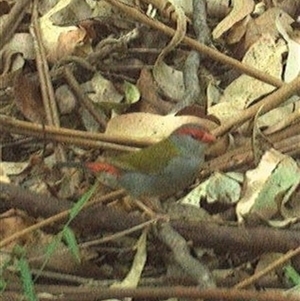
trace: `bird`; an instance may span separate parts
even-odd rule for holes
[[[114,188],[122,188],[126,190],[130,196],[138,199],[149,198],[153,197],[157,198],[170,196],[188,187],[195,179],[201,166],[204,162],[205,152],[206,147],[215,141],[216,137],[210,133],[204,128],[198,124],[188,123],[177,128],[166,138],[157,143],[135,152],[125,154],[114,157],[105,158],[105,162],[87,162],[83,164],[85,168],[97,176],[98,175],[103,182]]]

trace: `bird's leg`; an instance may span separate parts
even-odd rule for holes
[[[156,217],[158,215],[153,210],[141,201],[137,199],[134,199],[134,202],[138,208],[142,210],[143,212],[144,213],[151,218],[151,219]]]
[[[161,205],[160,201],[158,198],[150,197],[152,198],[147,197],[146,199],[144,196],[142,200],[136,199],[134,199],[134,201],[137,207],[141,209],[144,213],[152,218],[156,218],[156,217],[164,212]]]

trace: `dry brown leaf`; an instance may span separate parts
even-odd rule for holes
[[[135,107],[140,111],[152,113],[163,114],[168,112],[172,107],[166,103],[159,98],[157,85],[155,83],[151,73],[146,67],[141,70],[140,76],[137,82],[137,86],[141,94],[141,101],[138,102]]]
[[[53,24],[52,17],[56,13],[60,11],[68,5],[71,1],[59,1],[56,5],[43,16],[39,19],[42,38],[42,41],[46,51],[48,60],[53,63],[57,62],[59,60],[64,56],[73,54],[76,55],[83,55],[89,53],[91,50],[91,46],[89,38],[85,29],[81,27],[71,26],[58,26]]]
[[[296,19],[298,16],[300,12],[300,3],[299,1],[291,0],[273,0],[275,6],[281,9],[291,16],[292,17]]]
[[[59,36],[56,45],[50,53],[49,51],[48,59],[52,62],[58,61],[64,57],[71,55],[81,56],[82,57],[86,55],[91,51],[89,38],[86,31],[82,26],[77,28],[66,32],[62,32]]]
[[[42,103],[41,95],[39,90],[38,83],[35,78],[31,77],[27,75],[25,76],[21,71],[16,77],[14,83],[14,96],[15,96],[14,100],[17,107],[27,119],[33,122],[38,123],[44,123],[44,111]]]
[[[293,19],[290,16],[280,9],[276,8],[271,8],[264,13],[256,19],[250,19],[247,26],[247,30],[245,35],[244,50],[248,50],[250,46],[254,44],[261,36],[268,34],[272,37],[277,38],[279,35],[275,22],[276,19],[279,14],[281,15],[281,22],[286,26],[292,23]]]
[[[9,237],[19,231],[21,231],[28,227],[32,224],[32,219],[30,218],[22,212],[18,210],[12,209],[9,210],[0,215],[0,240],[2,240]],[[30,234],[24,235],[19,239],[15,240],[4,248],[7,250],[12,250],[13,248],[16,244],[23,245],[30,243],[34,240],[34,233],[31,232]]]

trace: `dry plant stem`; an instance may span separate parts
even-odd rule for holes
[[[98,111],[93,104],[89,97],[85,95],[82,91],[82,89],[73,74],[69,67],[65,67],[64,73],[65,75],[65,79],[68,84],[73,92],[77,97],[80,102],[88,111],[98,123],[102,128],[106,128],[106,123],[104,114],[101,116]]]
[[[34,45],[35,49],[37,66],[41,88],[42,95],[44,108],[46,113],[47,125],[53,125],[59,127],[60,122],[59,121],[58,113],[55,99],[53,87],[51,82],[51,78],[49,74],[49,69],[47,61],[46,56],[45,50],[42,43],[41,34],[38,20],[37,11],[37,1],[35,0],[34,3],[32,15],[32,25],[30,31],[33,37]]]
[[[209,175],[213,171],[218,170],[225,171],[230,170],[234,168],[236,169],[243,166],[249,166],[253,161],[253,155],[251,147],[251,143],[250,138],[243,146],[239,147],[207,162],[203,169],[205,169],[201,176]],[[268,139],[274,144],[274,148],[282,152],[295,155],[300,154],[300,150],[299,143],[300,139],[299,132],[299,124],[294,124],[281,131],[267,136]],[[293,143],[290,142],[293,141]]]
[[[260,291],[261,292],[232,289],[220,289],[216,288],[214,289],[200,290],[196,287],[179,286],[165,287],[141,287],[134,289],[116,289],[106,288],[100,285],[92,288],[89,286],[50,286],[40,285],[36,284],[37,292],[50,292],[55,295],[61,295],[60,301],[73,301],[77,300],[83,301],[100,300],[105,299],[108,293],[110,299],[121,299],[125,296],[130,296],[145,300],[145,299],[150,300],[154,299],[156,300],[167,299],[171,297],[178,299],[179,298],[195,300],[210,299],[220,298],[223,300],[242,300],[277,301],[285,301],[289,300],[294,301],[299,299],[285,295],[277,290],[272,290],[268,292]],[[4,299],[10,301],[21,300],[20,299]],[[48,299],[42,299],[42,294],[39,300],[43,301]],[[104,295],[100,294],[103,289]],[[151,290],[153,290],[153,295],[150,294]]]
[[[286,101],[290,97],[295,94],[297,94],[300,90],[300,77],[296,77],[291,83],[285,84],[277,90],[271,94],[267,96],[259,102],[252,106],[246,109],[239,114],[237,114],[231,118],[231,120],[227,122],[220,126],[212,132],[215,136],[220,136],[229,131],[232,127],[240,125],[256,115],[257,111],[261,108],[261,115],[275,108]]]
[[[126,34],[117,39],[111,38],[107,38],[99,42],[95,48],[95,52],[93,52],[87,56],[86,60],[92,65],[96,65],[97,67],[101,69],[101,62],[104,58],[112,53],[117,52],[123,52],[125,47],[128,48],[124,45],[127,45],[132,41],[138,38],[140,33],[139,34],[140,30],[139,28],[134,28],[134,29],[130,31]]]
[[[290,137],[296,136],[299,135],[299,129],[300,119],[298,123],[296,123],[292,124],[288,127],[278,132],[273,133],[267,136],[271,141],[272,143],[276,143],[281,144],[282,141]],[[265,132],[262,133],[265,134]]]
[[[0,125],[1,131],[37,137],[41,139],[49,139],[55,141],[73,144],[76,145],[89,147],[93,147],[97,148],[102,147],[108,149],[123,150],[125,151],[134,150],[136,149],[125,145],[145,146],[152,144],[158,141],[154,140],[150,141],[149,139],[132,139],[126,138],[119,136],[113,136],[100,133],[94,133],[82,131],[73,130],[65,128],[58,128],[51,126],[43,126],[38,124],[34,124],[29,122],[22,121],[0,114]],[[124,144],[123,146],[119,144]]]
[[[300,118],[300,109],[297,109],[297,110],[291,113],[287,116],[281,121],[265,130],[264,133],[266,134],[270,134],[285,128],[291,125],[291,124],[295,122],[299,122]]]
[[[214,249],[220,252],[241,252],[246,251],[255,254],[260,254],[266,252],[285,252],[297,248],[300,244],[300,238],[297,231],[289,230],[280,230],[263,227],[248,228],[228,226],[221,224],[202,222],[193,222],[186,220],[170,220],[171,226],[183,236],[187,240],[192,240],[195,246],[200,246]],[[106,206],[101,204],[96,205],[81,211],[80,213],[72,223],[71,227],[83,236],[89,236],[96,233],[101,229],[101,231],[116,232],[133,227],[145,222],[145,218],[139,214],[129,213]],[[35,218],[40,217],[48,218],[73,207],[74,203],[64,200],[37,194],[15,185],[0,183],[1,210],[7,210],[11,208],[17,208],[26,212]],[[55,228],[61,224],[66,222],[67,218],[63,218]],[[161,219],[165,220],[164,215]],[[223,249],[226,244],[226,250]]]
[[[300,247],[297,248],[297,249],[289,251],[284,255],[267,266],[267,267],[244,280],[234,286],[234,288],[239,289],[247,287],[252,284],[273,270],[281,266],[287,262],[287,261],[296,256],[300,254]]]
[[[109,44],[104,46],[99,50],[95,50],[97,51],[93,52],[87,56],[87,61],[92,65],[96,65],[98,66],[102,60],[110,54],[115,52],[120,51],[120,44],[116,43],[112,44]]]
[[[300,244],[299,232],[292,230],[279,230],[262,226],[252,227],[242,227],[230,225],[230,226],[227,225],[203,222],[184,221],[176,219],[178,220],[171,220],[170,223],[174,229],[180,233],[186,240],[192,240],[195,246],[201,246],[207,248],[213,248],[216,252],[240,254],[242,252],[246,252],[255,256],[268,252],[288,252],[289,250],[297,248]]]
[[[118,143],[137,145],[143,146],[151,144],[148,142],[150,141],[133,139],[129,140],[119,137],[98,133],[92,133],[61,128],[58,129],[54,127],[48,126],[43,127],[39,125],[28,122],[20,121],[4,115],[0,115],[0,127],[1,131],[7,131],[14,133],[38,137],[42,139],[48,139],[85,147],[90,147],[116,150],[121,151],[130,151],[137,150],[134,148],[111,143],[101,142],[101,141],[114,141]],[[208,175],[213,170],[223,170],[223,171],[242,166],[251,162],[253,158],[250,141],[244,145],[217,158],[215,158],[207,162],[202,176]],[[299,124],[294,124],[282,131],[271,135],[269,137],[272,143],[276,143],[275,148],[281,151],[284,150],[295,155],[299,153],[300,148],[293,144],[287,142],[290,138],[299,133]]]
[[[211,58],[215,60],[228,65],[239,71],[262,81],[270,84],[276,87],[281,87],[284,83],[280,80],[276,78],[258,70],[250,66],[248,66],[236,60],[221,53],[220,52],[200,43],[193,39],[188,37],[185,37],[182,42],[201,53],[206,55]],[[145,15],[133,7],[125,4],[120,1],[114,0],[104,0],[107,2],[117,7],[124,12],[137,21],[147,25],[160,31],[171,37],[175,34],[175,30],[169,27],[158,21],[149,18]]]
[[[200,177],[204,177],[209,175],[213,171],[219,170],[220,171],[226,171],[239,168],[245,166],[249,169],[253,162],[253,153],[251,148],[251,144],[250,140],[242,146],[231,151],[229,151],[222,155],[209,161],[203,166],[203,170],[200,175]],[[293,133],[293,131],[299,131],[299,124],[296,124],[282,133],[277,133],[281,135],[273,135],[270,140],[274,144],[274,148],[283,153],[287,153],[289,155],[300,155],[300,135],[296,135],[299,133]]]
[[[65,57],[64,57],[60,60],[56,69],[60,68],[65,65],[70,63],[74,63],[79,66],[89,71],[94,73],[97,72],[97,69],[85,59],[80,57],[70,55]]]
[[[275,144],[275,148],[280,150],[282,153],[286,153],[294,156],[298,154],[299,156],[300,148],[300,134],[296,136],[289,137],[283,141],[281,141]]]
[[[80,284],[89,284],[91,283],[91,279],[78,276],[76,276],[69,274],[64,274],[60,272],[48,271],[45,270],[41,271],[40,269],[30,268],[31,274],[34,276],[38,275],[42,278],[44,279],[48,278],[57,283],[64,283],[68,282]],[[5,288],[9,291],[13,290],[16,291],[21,291],[21,286],[16,283],[9,285]],[[9,271],[14,273],[18,273],[18,269],[16,268],[11,267],[10,266]],[[35,285],[35,291],[38,292],[40,288],[40,286],[36,284]],[[50,293],[50,289],[45,287],[42,288],[44,288],[43,292],[47,291],[49,293]],[[60,286],[59,284],[56,286]]]
[[[1,16],[0,27],[0,49],[2,49],[5,44],[6,43],[11,39],[15,31],[19,25],[23,18],[26,12],[26,8],[30,5],[31,0],[20,0],[16,1],[9,14],[4,16]]]
[[[42,228],[51,224],[59,221],[65,218],[67,218],[70,213],[71,210],[68,209],[46,219],[22,230],[17,232],[10,236],[0,241],[0,248],[5,246],[10,243],[34,231]],[[116,191],[108,194],[102,197],[97,200],[86,203],[84,207],[85,209],[90,207],[98,203],[124,196],[126,191],[122,190],[118,190]]]
[[[103,204],[107,201],[111,201],[111,199],[103,200],[99,199],[100,203],[81,211],[78,215],[72,222],[71,226],[77,233],[81,233],[83,236],[98,233],[100,228],[101,231],[116,232],[133,227],[145,221],[145,219],[139,214],[129,213],[122,210],[117,210]],[[74,203],[69,201],[34,193],[23,188],[12,184],[0,183],[0,199],[1,197],[0,207],[2,211],[8,210],[12,208],[17,208],[26,212],[31,216],[35,218],[43,217],[44,218],[48,218],[73,207]],[[55,229],[68,220],[65,218],[56,225],[52,225],[46,230],[51,230]]]
[[[43,104],[45,110],[47,123],[48,125],[52,125],[56,127],[60,127],[60,119],[59,121],[57,106],[54,94],[54,90],[52,84],[47,61],[46,56],[45,50],[42,43],[41,31],[40,30],[40,25],[38,21],[38,12],[37,8],[38,4],[38,0],[33,1],[32,16],[32,24],[30,28],[30,31],[33,38],[33,42],[35,50],[36,58],[36,62],[40,81]],[[66,157],[65,153],[62,147],[62,145],[58,145],[56,149],[56,156],[58,161],[65,161]]]
[[[110,235],[104,237],[93,241],[90,241],[80,244],[81,249],[82,248],[88,248],[112,241],[120,238],[140,230],[157,222],[162,217],[157,217],[145,222],[138,225],[117,233]]]
[[[135,299],[151,300],[153,299],[158,300],[172,298],[180,298],[197,300],[202,299],[225,300],[248,301],[252,300],[261,301],[299,301],[299,296],[287,295],[277,290],[261,291],[257,291],[230,289],[220,289],[216,288],[199,290],[201,289],[194,287],[178,286],[157,288],[153,287],[137,288],[129,289],[107,288],[97,287],[77,287],[71,292],[66,293],[62,290],[61,292],[56,292],[62,294],[58,301],[85,301],[111,299],[122,299],[127,297],[131,297]],[[41,296],[38,301],[47,301],[48,299]],[[16,301],[20,299],[12,299]]]
[[[91,133],[83,131],[79,131],[62,128],[57,128],[49,126],[42,127],[42,126],[28,122],[20,121],[4,115],[0,115],[0,127],[1,131],[7,131],[14,133],[38,137],[42,139],[49,139],[55,141],[77,145],[83,147],[90,147],[116,150],[123,151],[133,151],[135,148],[124,146],[117,144],[102,142],[100,141],[112,141],[117,143],[144,146],[151,144],[149,140],[147,141],[143,139],[125,139],[121,137],[114,136],[98,133]],[[251,162],[253,158],[252,154],[250,140],[247,144],[210,161],[206,165],[206,175],[211,170],[227,170]],[[281,150],[281,147],[288,147],[287,152],[293,151],[293,153],[298,150],[295,149],[295,145],[286,142],[291,137],[298,134],[299,130],[299,124],[294,124],[282,131],[271,135],[269,137],[273,143],[279,142],[275,147]]]
[[[137,207],[149,217],[149,218],[154,219],[157,215],[151,208],[146,205],[141,201],[137,199],[135,199],[133,200]]]

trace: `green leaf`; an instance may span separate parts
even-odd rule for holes
[[[137,87],[129,82],[125,81],[123,85],[124,90],[125,94],[125,97],[126,103],[132,104],[137,102],[140,98],[140,93]]]
[[[28,300],[31,301],[36,301],[38,300],[34,290],[34,284],[32,278],[32,277],[29,266],[27,260],[23,257],[24,258],[20,258],[17,263],[17,267],[19,268],[21,276],[21,280],[23,285],[24,293]]]
[[[91,197],[98,185],[94,185],[91,189],[82,196],[75,205],[71,208],[69,218],[62,230],[52,241],[48,246],[46,250],[45,257],[45,259],[40,269],[35,278],[35,280],[39,277],[41,272],[45,267],[50,259],[50,258],[56,250],[63,237],[64,237],[67,243],[70,248],[70,250],[74,255],[76,259],[80,261],[79,251],[77,243],[75,237],[74,233],[70,230],[68,226],[71,222],[77,215],[85,204]]]
[[[97,186],[95,184],[92,188],[83,195],[71,209],[70,212],[69,219],[67,223],[68,226],[72,220],[76,217],[81,210],[82,208],[85,204],[91,197],[95,191]]]
[[[79,263],[80,261],[80,254],[78,244],[75,236],[73,231],[68,227],[64,227],[63,234],[65,240],[70,251],[76,259]]]
[[[286,277],[293,283],[291,284],[298,285],[300,284],[300,276],[298,272],[290,265],[288,265],[283,268],[285,272]]]

